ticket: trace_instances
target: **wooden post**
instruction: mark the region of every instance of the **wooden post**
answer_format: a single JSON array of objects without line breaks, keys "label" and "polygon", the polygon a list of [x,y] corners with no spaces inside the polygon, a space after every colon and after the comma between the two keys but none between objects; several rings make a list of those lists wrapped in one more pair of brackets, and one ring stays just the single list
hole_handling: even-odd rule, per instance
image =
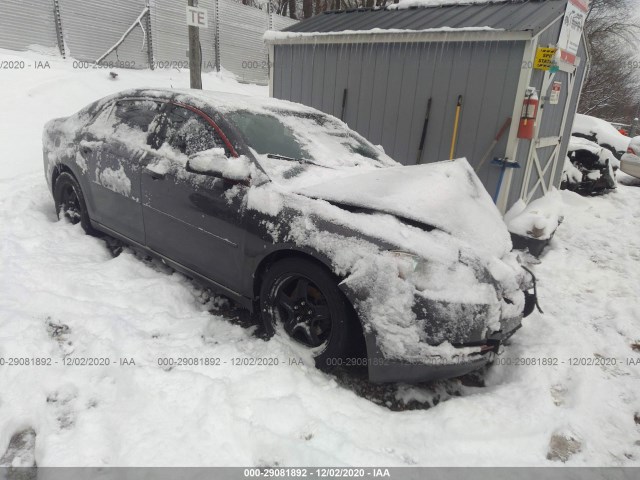
[{"label": "wooden post", "polygon": [[[199,37],[199,28],[194,26],[188,26],[189,50],[190,83],[191,89],[202,89],[202,81],[201,72],[202,62],[201,49]],[[193,7],[197,6],[195,0],[188,0],[188,5]]]}]

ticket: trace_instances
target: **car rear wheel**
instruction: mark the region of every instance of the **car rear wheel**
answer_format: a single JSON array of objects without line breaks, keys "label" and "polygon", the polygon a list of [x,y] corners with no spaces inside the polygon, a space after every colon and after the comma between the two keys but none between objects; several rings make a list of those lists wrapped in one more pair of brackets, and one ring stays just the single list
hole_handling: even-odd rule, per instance
[{"label": "car rear wheel", "polygon": [[335,278],[323,267],[309,260],[301,258],[289,258],[274,263],[266,272],[261,286],[260,297],[261,315],[267,335],[271,336],[278,332],[282,332],[289,338],[312,352],[317,367],[326,371],[342,363],[348,353],[353,350],[354,322],[353,311],[348,301],[337,285]]},{"label": "car rear wheel", "polygon": [[76,224],[80,223],[85,233],[90,234],[94,233],[89,217],[83,193],[76,179],[69,172],[62,172],[56,179],[53,192],[56,211],[59,219],[63,217],[67,218],[72,224]]}]

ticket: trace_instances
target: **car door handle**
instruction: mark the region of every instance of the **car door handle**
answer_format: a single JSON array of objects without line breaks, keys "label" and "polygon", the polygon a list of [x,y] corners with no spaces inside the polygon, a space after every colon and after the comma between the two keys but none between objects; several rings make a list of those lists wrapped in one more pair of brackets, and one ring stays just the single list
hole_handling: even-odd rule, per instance
[{"label": "car door handle", "polygon": [[144,168],[144,173],[151,177],[154,180],[161,180],[165,178],[166,177],[166,173],[161,173],[148,169],[150,168]]}]

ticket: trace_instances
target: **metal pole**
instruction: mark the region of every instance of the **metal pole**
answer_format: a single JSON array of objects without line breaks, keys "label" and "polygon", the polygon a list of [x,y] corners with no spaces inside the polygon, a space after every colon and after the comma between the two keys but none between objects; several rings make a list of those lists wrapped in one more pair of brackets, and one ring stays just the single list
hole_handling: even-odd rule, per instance
[{"label": "metal pole", "polygon": [[62,24],[60,8],[58,0],[53,0],[54,12],[54,19],[58,48],[63,59],[67,58],[66,57],[66,52],[64,42],[64,38]]},{"label": "metal pole", "polygon": [[640,134],[640,119],[636,117],[633,121],[632,124],[630,132],[630,137],[634,137],[639,134]]},{"label": "metal pole", "polygon": [[154,70],[153,44],[152,41],[152,32],[151,11],[150,2],[147,0],[146,7],[149,9],[145,18],[146,31],[145,29],[147,45],[147,54],[149,66],[150,70]]},{"label": "metal pole", "polygon": [[[200,42],[199,35],[199,27],[190,26],[188,27],[189,49],[190,84],[191,89],[202,89],[202,82],[201,71],[202,63]],[[197,0],[188,0],[188,6],[197,7]]]}]

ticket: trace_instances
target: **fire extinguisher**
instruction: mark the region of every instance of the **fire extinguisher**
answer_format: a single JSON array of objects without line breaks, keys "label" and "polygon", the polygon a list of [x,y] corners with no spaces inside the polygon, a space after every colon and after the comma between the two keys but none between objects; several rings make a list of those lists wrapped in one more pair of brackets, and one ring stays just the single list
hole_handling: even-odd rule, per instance
[{"label": "fire extinguisher", "polygon": [[518,132],[518,138],[523,139],[528,139],[530,140],[534,138],[534,133],[539,104],[539,98],[536,89],[532,87],[528,87],[526,92],[521,115]]}]

